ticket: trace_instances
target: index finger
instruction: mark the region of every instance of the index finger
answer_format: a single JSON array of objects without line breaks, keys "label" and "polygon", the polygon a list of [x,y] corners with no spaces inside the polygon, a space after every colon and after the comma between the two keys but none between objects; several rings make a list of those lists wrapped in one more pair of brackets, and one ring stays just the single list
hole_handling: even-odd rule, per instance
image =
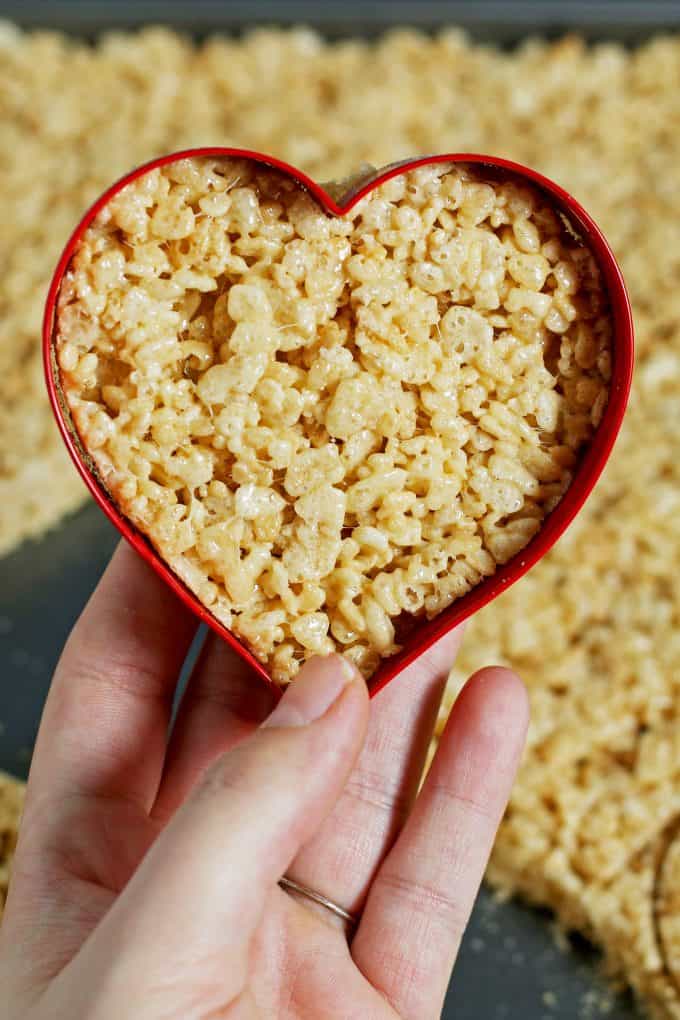
[{"label": "index finger", "polygon": [[126,543],[121,543],[71,634],[57,666],[41,722],[30,773],[27,795],[27,814],[35,801],[56,800],[72,794],[130,801],[147,811],[153,802],[161,773],[174,691],[178,675],[196,629],[196,620],[151,568]]}]

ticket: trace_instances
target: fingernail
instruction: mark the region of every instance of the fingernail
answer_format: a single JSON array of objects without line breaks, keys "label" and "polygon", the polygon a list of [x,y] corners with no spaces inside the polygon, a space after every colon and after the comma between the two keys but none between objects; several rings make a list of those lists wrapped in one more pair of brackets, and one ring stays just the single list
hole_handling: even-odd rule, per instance
[{"label": "fingernail", "polygon": [[286,691],[278,705],[263,725],[267,727],[293,727],[307,725],[325,714],[339,697],[348,685],[361,679],[361,675],[352,664],[341,655],[334,654],[326,657],[315,656],[306,663]]}]

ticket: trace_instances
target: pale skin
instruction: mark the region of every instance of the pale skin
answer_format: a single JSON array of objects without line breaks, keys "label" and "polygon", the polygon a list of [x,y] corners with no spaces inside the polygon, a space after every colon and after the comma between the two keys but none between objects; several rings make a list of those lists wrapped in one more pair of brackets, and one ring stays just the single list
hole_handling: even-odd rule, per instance
[{"label": "pale skin", "polygon": [[[521,754],[528,716],[525,690],[513,672],[493,666],[472,676],[458,699],[423,788],[416,792],[448,671],[461,636],[452,632],[369,703],[365,683],[338,656],[311,660],[279,703],[215,637],[208,640],[168,741],[168,723],[177,675],[196,628],[192,616],[131,549],[120,547],[70,638],[54,676],[35,751],[9,897],[0,936],[0,974],[5,1020],[121,1020],[429,1020],[440,1016],[448,981]],[[361,917],[355,932],[324,909],[283,891],[277,883],[284,873]]]}]

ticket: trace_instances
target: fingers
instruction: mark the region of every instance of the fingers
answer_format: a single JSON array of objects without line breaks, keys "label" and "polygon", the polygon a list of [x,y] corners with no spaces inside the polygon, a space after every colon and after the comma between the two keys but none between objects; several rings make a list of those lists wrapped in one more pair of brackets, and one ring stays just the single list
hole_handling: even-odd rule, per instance
[{"label": "fingers", "polygon": [[[215,1015],[241,993],[249,961],[250,939],[280,876],[335,802],[364,740],[368,714],[368,695],[364,680],[340,655],[309,661],[264,725],[256,733],[219,759],[165,828],[124,891],[72,965],[118,1001],[145,1001],[153,989],[153,1015],[194,1015],[191,1006],[200,1000],[202,1015]],[[65,979],[72,987],[81,985],[73,971]],[[80,1015],[79,1004],[71,1005],[70,1015]]]},{"label": "fingers", "polygon": [[367,978],[384,994],[400,1016],[422,1020],[439,1017],[450,974],[509,794],[525,739],[528,717],[527,695],[519,679],[509,670],[489,667],[472,677],[455,703],[432,766],[406,827],[379,872],[370,892],[361,925],[351,948],[354,959]]},{"label": "fingers", "polygon": [[163,776],[153,811],[154,818],[164,821],[176,810],[215,759],[253,732],[273,709],[276,701],[275,694],[228,645],[214,635],[208,635],[180,706],[167,752]]},{"label": "fingers", "polygon": [[290,869],[290,875],[297,881],[322,893],[352,913],[359,911],[376,870],[404,823],[416,794],[446,680],[459,646],[462,631],[449,633],[374,698],[365,745],[359,759],[332,814],[303,848]]},{"label": "fingers", "polygon": [[195,628],[195,621],[165,585],[130,547],[121,544],[73,631],[56,670],[35,749],[5,919],[5,949],[16,988],[46,983],[77,949],[136,866],[155,834],[146,813],[156,793],[165,748],[167,728],[176,681]]},{"label": "fingers", "polygon": [[194,618],[150,567],[126,543],[121,543],[70,637],[58,665],[42,719],[31,770],[27,811],[33,799],[47,798],[51,802],[70,794],[125,799],[148,809],[155,797],[164,756],[167,730],[176,680],[196,627]]}]

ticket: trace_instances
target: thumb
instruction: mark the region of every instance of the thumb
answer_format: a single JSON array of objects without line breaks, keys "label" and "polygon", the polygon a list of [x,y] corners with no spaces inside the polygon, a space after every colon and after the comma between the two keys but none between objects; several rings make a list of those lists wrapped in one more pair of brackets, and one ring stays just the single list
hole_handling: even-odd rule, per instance
[{"label": "thumb", "polygon": [[[362,747],[368,719],[367,686],[358,671],[340,655],[310,659],[261,728],[217,761],[154,844],[121,896],[80,953],[90,987],[96,970],[100,970],[108,995],[117,987],[127,1002],[134,992],[172,996],[171,1016],[189,1016],[199,982],[219,995],[218,1008],[239,994],[245,985],[251,939],[279,878],[334,806]],[[147,998],[150,1016],[163,1015],[161,1000]],[[179,1007],[186,973],[186,1013]],[[105,1009],[96,1016],[109,1016]]]}]

